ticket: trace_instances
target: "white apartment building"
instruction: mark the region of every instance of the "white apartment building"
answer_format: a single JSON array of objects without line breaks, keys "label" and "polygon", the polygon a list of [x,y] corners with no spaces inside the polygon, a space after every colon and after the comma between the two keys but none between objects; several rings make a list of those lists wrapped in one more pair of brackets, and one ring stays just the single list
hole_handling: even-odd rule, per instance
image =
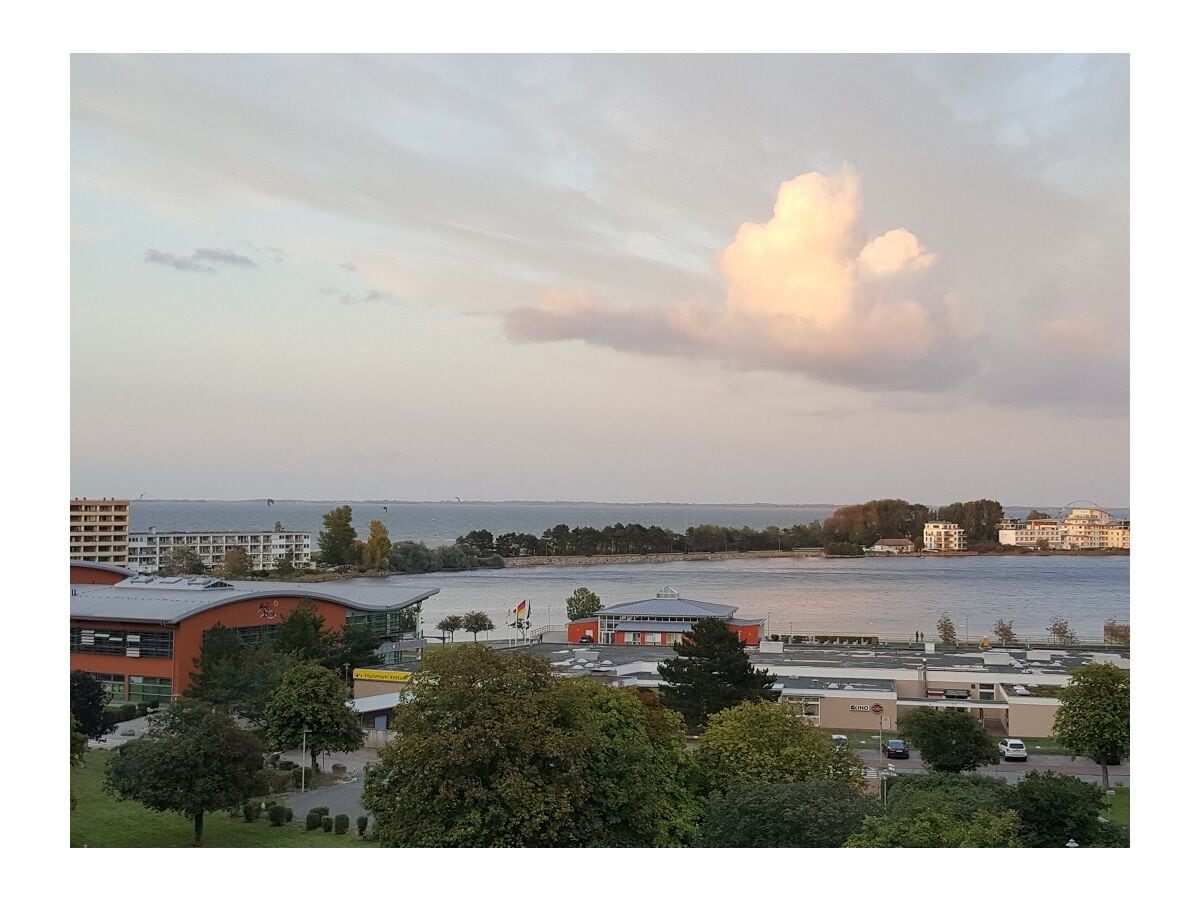
[{"label": "white apartment building", "polygon": [[925,523],[923,534],[923,540],[925,551],[933,552],[961,551],[966,549],[965,532],[961,526],[954,523],[939,521]]},{"label": "white apartment building", "polygon": [[1000,544],[1036,549],[1040,547],[1055,550],[1080,549],[1130,549],[1130,526],[1128,521],[1117,521],[1106,511],[1093,507],[1071,507],[1065,519],[1010,520],[1003,522],[997,532]]},{"label": "white apartment building", "polygon": [[998,540],[1000,544],[1033,549],[1065,549],[1065,526],[1061,520],[1053,519],[1034,519],[1032,520],[1016,520],[1003,523],[998,530]]},{"label": "white apartment building", "polygon": [[75,498],[70,501],[69,523],[70,559],[105,563],[122,566],[127,564],[129,533],[129,500]]},{"label": "white apartment building", "polygon": [[272,531],[258,532],[159,532],[153,528],[145,532],[135,532],[129,536],[127,566],[140,573],[154,573],[167,565],[173,550],[186,548],[194,550],[205,568],[210,570],[221,567],[227,550],[239,547],[247,552],[252,570],[271,569],[279,559],[291,553],[293,565],[303,568],[311,566],[311,534],[304,532]]}]

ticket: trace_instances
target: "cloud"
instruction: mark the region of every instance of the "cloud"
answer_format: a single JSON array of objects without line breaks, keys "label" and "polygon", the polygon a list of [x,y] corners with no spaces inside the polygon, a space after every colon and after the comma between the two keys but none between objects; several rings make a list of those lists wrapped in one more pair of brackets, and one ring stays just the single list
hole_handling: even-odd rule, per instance
[{"label": "cloud", "polygon": [[781,184],[770,220],[742,223],[731,243],[717,254],[717,267],[726,285],[722,303],[677,303],[667,307],[610,309],[586,292],[543,291],[536,306],[512,309],[503,316],[506,335],[516,341],[580,340],[634,352],[698,355],[743,368],[802,372],[832,383],[888,389],[948,389],[975,370],[972,350],[978,339],[966,325],[957,297],[941,288],[932,274],[936,259],[908,229],[895,228],[872,240],[863,232],[860,178],[848,168],[833,177],[812,171]]},{"label": "cloud", "polygon": [[257,268],[258,264],[250,257],[230,251],[212,248],[198,248],[187,256],[180,256],[148,248],[144,256],[144,262],[167,266],[178,271],[212,274],[216,274],[219,267],[230,266],[245,268]]}]

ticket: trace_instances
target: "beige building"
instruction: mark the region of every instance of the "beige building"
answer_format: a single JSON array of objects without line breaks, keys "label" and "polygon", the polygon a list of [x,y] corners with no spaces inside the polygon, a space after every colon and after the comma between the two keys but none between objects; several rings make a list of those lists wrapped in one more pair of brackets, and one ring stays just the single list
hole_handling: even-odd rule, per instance
[{"label": "beige building", "polygon": [[1129,523],[1115,520],[1108,512],[1095,507],[1076,507],[1071,509],[1063,522],[1064,530],[1064,544],[1067,549],[1129,549]]},{"label": "beige building", "polygon": [[998,531],[998,541],[1003,545],[1023,547],[1030,549],[1065,549],[1065,525],[1060,519],[1045,519],[1021,520],[1002,524]]},{"label": "beige building", "polygon": [[94,499],[76,498],[70,501],[70,559],[104,563],[124,566],[128,559],[130,501],[108,498]]},{"label": "beige building", "polygon": [[962,551],[966,549],[965,533],[963,528],[957,524],[941,521],[934,521],[925,523],[923,534],[923,540],[925,551],[932,552]]}]

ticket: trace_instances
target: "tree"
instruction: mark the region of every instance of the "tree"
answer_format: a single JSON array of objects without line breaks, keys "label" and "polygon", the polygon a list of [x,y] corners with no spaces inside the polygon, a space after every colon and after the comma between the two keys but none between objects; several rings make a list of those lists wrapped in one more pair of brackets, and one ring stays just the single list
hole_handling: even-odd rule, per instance
[{"label": "tree", "polygon": [[699,619],[675,647],[676,657],[659,663],[658,672],[666,684],[662,689],[664,704],[682,714],[689,727],[698,727],[712,714],[747,700],[772,699],[771,688],[776,678],[765,669],[754,669],[745,650],[745,643],[718,618]]},{"label": "tree", "polygon": [[[364,624],[347,624],[341,631],[331,633],[332,651],[323,659],[318,661],[323,665],[335,671],[340,672],[356,668],[376,666],[382,664],[383,660],[377,652],[382,641],[369,626]],[[403,620],[405,611],[401,611],[401,623],[403,627]],[[412,628],[401,630],[416,630]]]},{"label": "tree", "polygon": [[865,552],[862,545],[857,543],[840,541],[835,541],[824,544],[823,552],[826,557],[857,557],[864,556]]},{"label": "tree", "polygon": [[905,847],[909,848],[970,847],[994,848],[1022,846],[1018,837],[1019,820],[1015,812],[1008,810],[998,814],[983,812],[976,813],[968,823],[934,811],[927,811],[904,817],[872,817],[865,820],[863,828],[846,841],[845,847]]},{"label": "tree", "polygon": [[812,780],[804,782],[785,784],[735,785],[709,795],[702,828],[704,846],[733,848],[768,847],[839,847],[861,827],[866,817],[877,813],[879,804],[875,799],[865,796],[858,787],[845,781]]},{"label": "tree", "polygon": [[352,525],[352,508],[343,504],[323,516],[324,529],[319,533],[318,540],[322,561],[330,565],[347,565],[353,562],[353,545],[357,537],[357,532]]},{"label": "tree", "polygon": [[75,669],[71,672],[70,685],[70,695],[71,715],[78,724],[80,731],[93,740],[97,740],[113,731],[116,726],[114,717],[106,711],[108,696],[98,678],[90,673]]},{"label": "tree", "polygon": [[682,722],[673,713],[643,702],[635,690],[609,688],[587,679],[554,678],[547,661],[524,654],[506,653],[466,644],[427,655],[411,684],[411,699],[396,707],[396,738],[380,752],[379,760],[368,772],[362,799],[385,846],[515,847],[530,846],[664,846],[685,843],[693,839],[699,806],[689,788],[690,757],[683,746]]},{"label": "tree", "polygon": [[390,564],[394,571],[406,573],[422,573],[438,571],[440,566],[436,556],[424,543],[401,541],[392,544],[390,555]]},{"label": "tree", "polygon": [[1046,629],[1058,643],[1065,645],[1073,645],[1078,643],[1077,637],[1066,619],[1061,617],[1053,617],[1049,625]]},{"label": "tree", "polygon": [[1026,516],[1026,520],[1030,521],[1049,518],[1046,513],[1036,509],[1032,509]]},{"label": "tree", "polygon": [[273,566],[273,575],[281,579],[292,578],[296,570],[295,568],[292,551],[287,551],[275,559]]},{"label": "tree", "polygon": [[585,587],[579,587],[566,599],[567,617],[572,620],[595,616],[602,606],[599,596]]},{"label": "tree", "polygon": [[282,618],[279,625],[274,628],[274,648],[277,653],[290,655],[300,661],[319,662],[328,660],[335,652],[333,636],[325,630],[325,620],[311,601],[303,600],[293,611]]},{"label": "tree", "polygon": [[1119,622],[1113,618],[1109,618],[1104,622],[1103,629],[1103,639],[1106,644],[1115,644],[1123,646],[1129,646],[1130,642],[1130,623],[1126,622]]},{"label": "tree", "polygon": [[710,715],[706,729],[700,736],[696,757],[708,785],[719,790],[734,784],[783,784],[815,779],[832,779],[860,785],[862,778],[862,765],[856,754],[836,748],[829,735],[775,703],[747,701]]},{"label": "tree", "polygon": [[285,659],[274,653],[269,646],[247,645],[235,631],[219,624],[203,633],[200,656],[194,659],[194,670],[185,694],[189,698],[225,706],[256,723],[265,722],[265,706],[280,682],[286,663]]},{"label": "tree", "polygon": [[975,774],[920,773],[902,775],[887,781],[887,815],[893,817],[903,817],[931,811],[964,821],[970,820],[978,811],[997,814],[1013,807],[1013,787],[1003,780]]},{"label": "tree", "polygon": [[480,611],[470,611],[462,617],[462,627],[466,631],[473,634],[475,642],[479,633],[485,631],[489,632],[495,628],[494,624],[488,615]]},{"label": "tree", "polygon": [[1013,619],[1006,620],[1000,617],[994,625],[993,629],[997,643],[1001,645],[1010,645],[1016,643],[1016,637],[1013,628]]},{"label": "tree", "polygon": [[1128,757],[1130,740],[1130,687],[1129,672],[1107,663],[1086,665],[1072,671],[1070,683],[1059,691],[1060,706],[1055,717],[1053,733],[1064,746],[1081,755],[1097,757],[1101,760],[1103,788],[1108,789],[1108,757]]},{"label": "tree", "polygon": [[436,626],[444,635],[448,633],[452,643],[454,633],[463,628],[463,617],[456,615],[449,615],[442,619]]},{"label": "tree", "polygon": [[370,570],[385,570],[390,564],[390,557],[391,545],[389,533],[385,525],[379,520],[372,520],[370,524],[370,535],[364,547],[362,559],[363,564]]},{"label": "tree", "polygon": [[238,727],[228,714],[202,702],[178,701],[166,707],[152,718],[146,735],[123,746],[110,764],[105,778],[105,789],[123,799],[134,800],[153,810],[177,812],[193,819],[196,844],[202,841],[204,812],[233,807],[262,791],[263,748],[257,736]]},{"label": "tree", "polygon": [[473,549],[476,555],[486,555],[496,552],[496,546],[492,533],[485,529],[471,531],[456,539],[456,543],[469,546]]},{"label": "tree", "polygon": [[1022,820],[1020,832],[1024,845],[1032,847],[1063,847],[1071,839],[1084,846],[1092,846],[1100,833],[1099,817],[1105,808],[1105,791],[1073,776],[1052,772],[1031,771],[1016,785],[1013,807]]},{"label": "tree", "polygon": [[957,638],[956,629],[954,624],[948,613],[944,612],[935,625],[941,642],[947,644],[957,644]]},{"label": "tree", "polygon": [[475,568],[477,563],[477,557],[472,547],[460,544],[440,546],[434,552],[435,558],[439,568],[449,570],[464,570]]},{"label": "tree", "polygon": [[982,764],[999,762],[999,752],[997,744],[986,732],[977,719],[960,710],[940,710],[926,707],[916,709],[900,720],[900,732],[920,753],[927,769],[936,772],[959,772],[976,769]]},{"label": "tree", "polygon": [[305,745],[310,752],[313,771],[318,769],[317,755],[322,752],[348,752],[359,749],[363,742],[363,733],[353,709],[347,704],[346,689],[338,675],[331,670],[315,664],[305,664],[294,667],[285,673],[280,685],[267,705],[267,740],[274,749],[281,750]]},{"label": "tree", "polygon": [[162,574],[175,576],[203,574],[204,566],[195,549],[188,547],[176,547],[169,553],[166,564],[161,568]]},{"label": "tree", "polygon": [[251,572],[251,561],[249,555],[243,547],[232,547],[227,550],[222,560],[222,574],[229,578],[244,578]]},{"label": "tree", "polygon": [[[84,766],[87,750],[88,736],[82,732],[76,719],[72,715],[71,720],[70,749],[70,767]],[[72,789],[70,795],[70,808],[74,810],[77,800]]]}]

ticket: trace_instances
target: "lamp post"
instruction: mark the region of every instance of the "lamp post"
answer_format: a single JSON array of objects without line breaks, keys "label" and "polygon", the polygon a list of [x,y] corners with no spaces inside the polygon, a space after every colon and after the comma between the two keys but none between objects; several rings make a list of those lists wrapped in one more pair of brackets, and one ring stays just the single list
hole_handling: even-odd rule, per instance
[{"label": "lamp post", "polygon": [[1072,838],[1070,838],[1064,847],[1071,848],[1076,848],[1080,845]]},{"label": "lamp post", "polygon": [[301,775],[301,786],[300,784],[301,793],[305,792],[305,770],[307,766],[306,737],[311,729],[306,727],[302,729],[302,752]]}]

